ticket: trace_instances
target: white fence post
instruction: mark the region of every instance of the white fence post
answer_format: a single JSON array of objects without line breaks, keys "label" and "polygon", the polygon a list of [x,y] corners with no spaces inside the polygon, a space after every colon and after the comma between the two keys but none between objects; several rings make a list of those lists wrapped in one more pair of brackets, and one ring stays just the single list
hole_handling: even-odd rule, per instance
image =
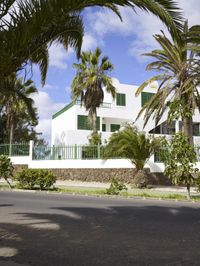
[{"label": "white fence post", "polygon": [[34,142],[32,139],[29,143],[29,156],[31,162],[33,159],[33,152]]}]

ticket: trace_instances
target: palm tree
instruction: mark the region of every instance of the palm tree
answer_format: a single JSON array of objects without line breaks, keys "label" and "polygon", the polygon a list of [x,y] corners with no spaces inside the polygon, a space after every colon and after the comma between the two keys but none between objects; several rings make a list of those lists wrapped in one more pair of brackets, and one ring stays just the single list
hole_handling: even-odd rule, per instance
[{"label": "palm tree", "polygon": [[159,85],[157,93],[144,105],[139,114],[138,117],[144,112],[144,126],[145,126],[152,114],[157,124],[165,111],[168,111],[168,120],[178,120],[181,116],[183,123],[183,131],[188,138],[190,143],[193,144],[193,121],[192,117],[196,108],[200,109],[200,99],[197,87],[200,82],[200,60],[195,55],[194,51],[196,46],[193,42],[189,47],[188,42],[192,42],[188,38],[189,32],[188,27],[186,22],[184,27],[184,31],[178,34],[180,35],[178,40],[172,36],[172,41],[163,33],[153,36],[161,48],[145,54],[144,55],[155,58],[155,61],[147,65],[146,69],[156,71],[158,74],[145,81],[137,90],[136,95],[140,94],[147,85],[154,81],[158,81]]},{"label": "palm tree", "polygon": [[113,70],[113,66],[109,60],[106,56],[101,59],[102,51],[97,47],[93,53],[91,51],[82,53],[80,58],[81,62],[78,64],[74,64],[75,69],[76,67],[77,72],[71,86],[72,96],[73,100],[76,101],[79,99],[89,113],[89,117],[92,122],[92,128],[93,132],[92,135],[97,134],[97,127],[96,123],[97,119],[97,108],[103,103],[104,95],[103,87],[105,87],[105,90],[112,95],[113,99],[115,97],[116,91],[115,87],[112,84],[112,79],[107,75]]},{"label": "palm tree", "polygon": [[[5,77],[24,69],[28,64],[37,63],[41,69],[42,77],[42,81],[44,84],[48,66],[48,49],[53,42],[61,43],[67,50],[70,45],[75,49],[78,57],[80,54],[82,41],[84,32],[83,27],[83,23],[81,13],[84,8],[94,6],[106,7],[114,11],[120,18],[119,6],[133,7],[137,7],[145,11],[153,13],[161,19],[167,26],[173,35],[177,35],[177,28],[182,29],[181,20],[182,22],[181,13],[175,1],[171,0],[95,0],[49,0],[43,1],[35,0],[19,1],[11,0],[0,0],[0,83]],[[2,90],[4,86],[0,86]],[[14,2],[15,6],[13,7]]]},{"label": "palm tree", "polygon": [[24,83],[23,84],[22,78],[19,78],[14,74],[7,79],[7,83],[4,83],[6,90],[7,94],[1,94],[1,98],[0,102],[3,107],[4,107],[4,111],[7,117],[6,125],[7,129],[7,132],[9,132],[9,137],[10,149],[14,138],[15,121],[16,121],[19,114],[19,113],[23,111],[23,112],[28,113],[30,119],[33,123],[37,121],[37,114],[36,110],[34,106],[34,101],[30,98],[33,94],[37,93],[37,89],[34,85],[32,80],[28,80]]},{"label": "palm tree", "polygon": [[143,133],[138,132],[138,130],[134,127],[130,125],[125,125],[124,129],[112,134],[107,145],[105,147],[104,156],[106,159],[111,158],[122,158],[129,159],[134,166],[135,166],[138,171],[143,170],[144,166],[149,158],[154,153],[156,149],[160,147],[161,139],[159,138],[152,138],[148,137]]}]

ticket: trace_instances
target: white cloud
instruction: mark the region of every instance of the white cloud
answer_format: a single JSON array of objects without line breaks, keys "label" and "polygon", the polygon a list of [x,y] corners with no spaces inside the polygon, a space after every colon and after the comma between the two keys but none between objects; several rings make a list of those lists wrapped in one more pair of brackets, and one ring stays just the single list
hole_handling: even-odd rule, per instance
[{"label": "white cloud", "polygon": [[39,123],[37,127],[36,128],[37,132],[41,132],[43,133],[43,137],[49,142],[50,142],[51,136],[51,118],[53,114],[61,109],[65,104],[66,103],[55,103],[50,97],[47,92],[41,91],[39,91],[39,93],[35,95],[34,95],[33,99],[35,103],[35,105],[38,109],[39,115]]},{"label": "white cloud", "polygon": [[55,67],[61,69],[66,69],[67,67],[67,62],[70,56],[73,52],[73,49],[71,48],[67,49],[69,50],[67,51],[59,44],[52,44],[49,50],[50,61],[49,64],[50,66]]},{"label": "white cloud", "polygon": [[[119,8],[123,19],[123,23],[113,12],[107,10],[101,11],[91,12],[87,14],[87,18],[89,22],[90,28],[94,36],[97,36],[97,38],[103,40],[107,34],[115,34],[115,35],[128,37],[127,39],[130,43],[130,47],[128,51],[129,54],[139,60],[144,60],[141,58],[141,54],[156,48],[156,43],[152,35],[159,33],[161,29],[167,32],[166,27],[158,18],[153,15],[138,9],[136,14],[131,8]],[[189,25],[199,24],[200,1],[194,0],[179,0],[179,5],[183,10],[185,17],[189,19]]]},{"label": "white cloud", "polygon": [[85,51],[90,50],[96,48],[96,47],[98,44],[98,42],[96,38],[90,34],[87,33],[84,35],[82,47],[82,51]]},{"label": "white cloud", "polygon": [[56,85],[46,84],[40,89],[47,90],[57,90],[58,88],[58,86]]}]

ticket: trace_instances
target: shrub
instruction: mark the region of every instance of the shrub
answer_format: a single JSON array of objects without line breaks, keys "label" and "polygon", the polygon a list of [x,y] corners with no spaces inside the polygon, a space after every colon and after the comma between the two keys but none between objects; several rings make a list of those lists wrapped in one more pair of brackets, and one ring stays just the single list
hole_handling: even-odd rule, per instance
[{"label": "shrub", "polygon": [[26,189],[33,189],[35,187],[37,178],[37,170],[33,169],[27,169],[25,168],[23,169],[15,175],[14,179],[19,182],[19,186]]},{"label": "shrub", "polygon": [[14,168],[11,162],[10,158],[6,157],[8,156],[1,155],[0,158],[0,177],[4,178],[8,184],[11,189],[11,185],[8,179],[8,178],[13,176],[13,172]]},{"label": "shrub", "polygon": [[51,171],[47,170],[44,170],[40,169],[39,168],[38,173],[36,184],[39,186],[40,190],[50,189],[56,181],[56,177]]},{"label": "shrub", "polygon": [[194,183],[197,188],[197,191],[200,192],[200,172],[196,172],[195,179],[194,178]]},{"label": "shrub", "polygon": [[19,182],[20,187],[27,189],[33,189],[37,187],[39,187],[41,191],[42,190],[48,189],[55,183],[56,179],[56,178],[53,174],[53,173],[48,170],[36,169],[23,169],[23,170],[17,173],[15,177],[15,180]]},{"label": "shrub", "polygon": [[166,155],[164,159],[165,167],[165,169],[164,174],[170,178],[174,185],[184,184],[187,186],[188,198],[190,198],[190,186],[195,183],[195,176],[198,170],[195,166],[197,160],[196,155],[194,148],[191,144],[188,143],[188,140],[184,133],[180,132],[175,134],[170,142],[171,143],[166,143]]},{"label": "shrub", "polygon": [[113,178],[110,186],[107,190],[106,188],[106,194],[111,195],[119,195],[119,193],[123,190],[127,191],[127,188],[124,183],[119,181],[115,178]]}]

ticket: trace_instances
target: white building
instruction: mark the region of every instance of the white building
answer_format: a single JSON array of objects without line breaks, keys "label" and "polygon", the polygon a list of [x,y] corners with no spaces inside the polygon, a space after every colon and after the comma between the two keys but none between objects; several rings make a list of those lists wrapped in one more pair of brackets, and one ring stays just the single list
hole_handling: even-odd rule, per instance
[{"label": "white building", "polygon": [[[112,132],[116,131],[127,122],[134,122],[137,127],[140,131],[144,131],[148,133],[169,135],[179,131],[181,124],[179,121],[168,124],[165,122],[167,118],[167,113],[163,116],[158,126],[155,128],[155,121],[151,118],[145,128],[143,128],[143,118],[142,116],[136,121],[138,113],[143,105],[157,90],[157,86],[153,85],[149,86],[136,98],[135,94],[138,87],[133,85],[124,84],[120,84],[118,80],[113,79],[113,83],[117,90],[117,95],[115,100],[112,99],[111,95],[105,92],[104,97],[104,102],[101,107],[97,109],[97,126],[98,130],[101,134],[103,142],[109,138]],[[79,145],[84,144],[88,144],[88,138],[91,134],[91,127],[88,122],[88,114],[83,106],[82,108],[79,103],[74,103],[72,102],[53,115],[52,122],[52,145],[59,146],[71,145],[75,144]],[[200,132],[199,128],[200,122],[200,117],[197,111],[193,117],[194,121],[194,128],[195,144],[200,144]]]}]

